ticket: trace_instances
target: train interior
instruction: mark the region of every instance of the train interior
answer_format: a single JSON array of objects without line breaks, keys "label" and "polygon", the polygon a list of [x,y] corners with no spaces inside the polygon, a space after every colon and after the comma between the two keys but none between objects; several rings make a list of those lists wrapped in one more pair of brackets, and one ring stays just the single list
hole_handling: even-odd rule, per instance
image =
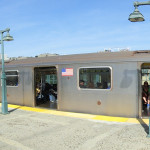
[{"label": "train interior", "polygon": [[150,105],[149,107],[150,103],[149,105],[150,101],[150,63],[143,63],[141,67],[141,71],[142,83],[142,91],[141,89],[142,93],[142,99],[141,97],[142,101],[142,117],[146,117],[150,116]]},{"label": "train interior", "polygon": [[34,68],[35,84],[35,103],[37,107],[40,107],[53,109],[57,109],[57,70],[55,66],[50,66],[52,67],[38,67]]}]

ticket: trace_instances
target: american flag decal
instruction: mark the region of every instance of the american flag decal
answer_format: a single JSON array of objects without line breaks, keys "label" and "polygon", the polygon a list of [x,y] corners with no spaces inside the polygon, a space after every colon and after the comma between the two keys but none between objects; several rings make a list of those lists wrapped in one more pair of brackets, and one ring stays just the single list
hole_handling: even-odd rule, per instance
[{"label": "american flag decal", "polygon": [[63,68],[62,71],[62,76],[73,76],[73,68]]}]

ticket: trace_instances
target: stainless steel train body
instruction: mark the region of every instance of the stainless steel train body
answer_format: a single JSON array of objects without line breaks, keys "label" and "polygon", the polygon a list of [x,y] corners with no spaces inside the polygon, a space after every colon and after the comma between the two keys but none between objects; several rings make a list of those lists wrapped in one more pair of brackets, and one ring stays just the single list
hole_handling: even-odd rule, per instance
[{"label": "stainless steel train body", "polygon": [[[143,81],[142,80],[142,74],[141,69],[150,69],[150,55],[149,51],[128,51],[124,52],[104,52],[88,54],[69,55],[59,56],[55,56],[40,58],[30,58],[18,60],[15,60],[5,63],[6,76],[8,71],[16,71],[15,75],[18,80],[18,84],[14,86],[7,86],[7,97],[8,103],[34,107],[37,106],[36,99],[35,101],[36,93],[36,83],[35,79],[37,74],[43,69],[45,69],[44,74],[51,68],[56,69],[57,83],[57,110],[76,112],[96,114],[103,115],[115,116],[132,117],[142,117],[141,87]],[[100,68],[101,73],[104,70],[109,70],[110,82],[110,88],[81,88],[79,85],[80,79],[80,75],[79,75],[81,71],[89,70],[93,67],[95,72]],[[71,69],[71,74],[62,75],[63,69]],[[95,75],[95,78],[101,78]],[[9,72],[8,75],[9,78]]]}]

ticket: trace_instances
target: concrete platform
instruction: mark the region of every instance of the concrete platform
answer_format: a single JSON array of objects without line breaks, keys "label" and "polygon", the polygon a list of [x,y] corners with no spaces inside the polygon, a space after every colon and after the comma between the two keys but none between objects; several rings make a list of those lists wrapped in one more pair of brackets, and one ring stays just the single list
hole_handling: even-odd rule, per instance
[{"label": "concrete platform", "polygon": [[3,150],[109,150],[107,149],[115,150],[149,150],[150,144],[150,138],[147,138],[149,128],[146,122],[148,122],[148,119],[125,118],[117,117],[112,117],[95,115],[76,113],[44,109],[27,107],[15,105],[8,105],[10,113],[6,115],[0,114],[0,149]]}]

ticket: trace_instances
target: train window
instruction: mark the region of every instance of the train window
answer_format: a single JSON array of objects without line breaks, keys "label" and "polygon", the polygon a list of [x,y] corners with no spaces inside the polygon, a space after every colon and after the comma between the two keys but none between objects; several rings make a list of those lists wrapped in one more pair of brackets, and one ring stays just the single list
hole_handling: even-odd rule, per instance
[{"label": "train window", "polygon": [[110,89],[111,87],[111,69],[108,67],[104,67],[106,68],[80,68],[79,71],[79,86],[80,88],[93,89]]},{"label": "train window", "polygon": [[55,74],[49,74],[45,76],[45,81],[50,84],[57,84],[57,75]]},{"label": "train window", "polygon": [[5,71],[6,77],[6,85],[9,86],[18,86],[18,71]]}]

